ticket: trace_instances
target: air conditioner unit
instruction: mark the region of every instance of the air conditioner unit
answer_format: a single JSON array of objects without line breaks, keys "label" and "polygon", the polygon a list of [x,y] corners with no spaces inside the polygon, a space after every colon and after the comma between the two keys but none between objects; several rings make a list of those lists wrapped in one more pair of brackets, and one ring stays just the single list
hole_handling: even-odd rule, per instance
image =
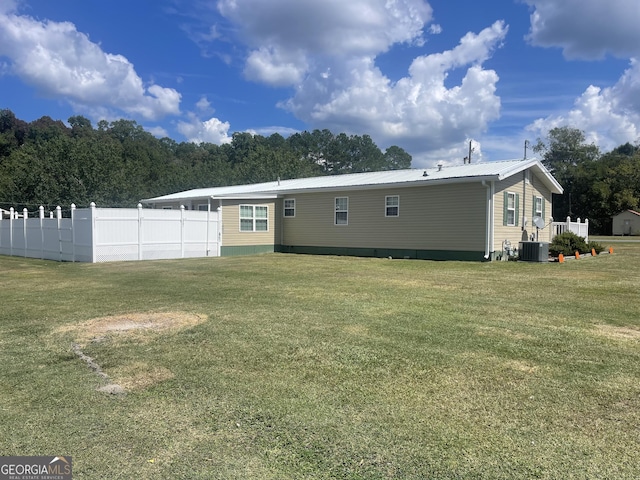
[{"label": "air conditioner unit", "polygon": [[549,242],[519,242],[519,260],[533,262],[549,262]]}]

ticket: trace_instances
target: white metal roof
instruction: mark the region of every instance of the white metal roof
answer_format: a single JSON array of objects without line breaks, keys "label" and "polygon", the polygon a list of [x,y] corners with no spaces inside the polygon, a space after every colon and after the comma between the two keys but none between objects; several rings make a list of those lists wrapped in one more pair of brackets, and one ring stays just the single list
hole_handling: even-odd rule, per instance
[{"label": "white metal roof", "polygon": [[202,199],[207,198],[266,198],[301,192],[336,190],[351,190],[373,188],[380,188],[387,185],[400,186],[412,186],[489,180],[500,181],[530,167],[553,193],[562,193],[563,189],[538,159],[514,160],[477,163],[421,169],[411,169],[324,176],[285,180],[255,184],[195,189],[142,200],[147,203]]}]

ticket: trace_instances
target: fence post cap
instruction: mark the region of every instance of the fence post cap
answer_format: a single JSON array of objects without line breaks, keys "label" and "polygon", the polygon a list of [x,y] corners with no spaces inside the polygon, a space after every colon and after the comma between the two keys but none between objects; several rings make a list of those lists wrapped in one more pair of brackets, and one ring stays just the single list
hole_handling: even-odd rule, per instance
[{"label": "fence post cap", "polygon": [[96,208],[96,206],[95,202],[91,202],[90,205],[91,208]]},{"label": "fence post cap", "polygon": [[138,209],[142,209],[142,204],[140,203],[138,203],[137,206]]}]

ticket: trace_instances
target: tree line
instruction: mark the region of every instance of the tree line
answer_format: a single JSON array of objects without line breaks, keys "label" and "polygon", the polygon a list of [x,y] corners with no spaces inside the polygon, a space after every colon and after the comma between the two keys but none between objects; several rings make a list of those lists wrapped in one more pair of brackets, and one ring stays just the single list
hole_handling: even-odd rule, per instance
[{"label": "tree line", "polygon": [[328,130],[303,131],[285,138],[277,133],[267,137],[248,133],[234,133],[230,143],[219,145],[208,143],[177,142],[169,138],[158,139],[132,120],[100,121],[95,128],[87,118],[80,116],[69,117],[68,124],[46,116],[28,123],[17,118],[11,110],[0,110],[0,206],[6,208],[27,209],[32,212],[42,205],[49,209],[74,203],[79,207],[95,202],[98,206],[133,207],[142,199],[197,188],[254,183],[315,176],[410,168],[412,157],[400,147],[392,146],[382,152],[368,135],[334,134]]},{"label": "tree line", "polygon": [[612,231],[611,217],[627,209],[637,210],[640,203],[640,146],[627,143],[603,154],[595,144],[586,142],[584,131],[564,126],[552,129],[545,139],[538,139],[533,151],[539,153],[543,164],[547,167],[564,189],[563,195],[554,195],[552,216],[557,220],[563,220],[567,217],[589,219],[590,233],[610,235]]},{"label": "tree line", "polygon": [[[157,138],[131,120],[100,121],[95,128],[86,117],[74,116],[65,123],[46,116],[28,123],[19,119],[9,110],[0,110],[0,207],[34,211],[41,205],[48,209],[75,203],[79,208],[93,202],[100,206],[133,207],[142,199],[190,189],[262,182],[316,176],[410,168],[412,157],[400,147],[392,146],[382,152],[368,135],[334,134],[327,130],[304,131],[285,138],[277,133],[267,137],[244,132],[233,134],[231,142],[221,145],[206,143],[176,142],[169,138]],[[584,132],[571,127],[559,127],[550,131],[546,138],[537,140],[534,150],[564,189],[564,195],[554,195],[552,216],[558,220],[569,216],[589,219],[592,233],[611,234],[611,216],[627,209],[638,209],[640,205],[640,146],[627,143],[603,154],[596,145],[586,142]]]}]

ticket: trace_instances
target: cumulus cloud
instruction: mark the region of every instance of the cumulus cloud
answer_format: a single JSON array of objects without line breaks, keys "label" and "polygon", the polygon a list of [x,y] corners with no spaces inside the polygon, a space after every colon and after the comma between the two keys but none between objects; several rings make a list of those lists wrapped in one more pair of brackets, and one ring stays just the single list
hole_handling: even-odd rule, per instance
[{"label": "cumulus cloud", "polygon": [[238,27],[240,38],[250,49],[246,72],[248,78],[279,86],[297,84],[310,67],[309,57],[324,56],[347,58],[352,56],[373,55],[386,51],[395,43],[422,43],[422,28],[431,19],[432,9],[424,0],[324,0],[272,0],[268,2],[261,0],[219,0],[218,5],[219,12]]},{"label": "cumulus cloud", "polygon": [[178,114],[181,96],[176,90],[153,84],[146,86],[136,72],[133,65],[123,56],[107,53],[69,22],[39,21],[27,16],[18,15],[7,9],[0,9],[0,57],[8,57],[10,72],[36,88],[42,95],[52,97],[63,97],[72,104],[90,107],[107,106],[151,120],[172,114]]},{"label": "cumulus cloud", "polygon": [[593,60],[609,55],[630,59],[630,65],[615,84],[611,86],[590,85],[574,102],[572,109],[565,113],[559,113],[538,119],[526,128],[544,137],[551,128],[567,125],[584,131],[587,141],[595,143],[603,150],[609,150],[624,143],[636,141],[640,136],[640,65],[635,58],[640,58],[640,4],[635,0],[612,0],[608,2],[597,0],[568,0],[561,2],[550,0],[525,0],[533,8],[529,38],[534,45],[549,47],[561,47],[566,58]]},{"label": "cumulus cloud", "polygon": [[189,114],[189,121],[179,121],[177,127],[178,131],[187,138],[189,142],[198,143],[213,143],[219,145],[226,143],[230,143],[232,139],[228,134],[230,126],[229,122],[223,122],[214,117],[204,121],[200,120],[196,115]]},{"label": "cumulus cloud", "polygon": [[640,3],[636,0],[524,0],[532,7],[530,32],[528,37],[533,45],[548,47],[561,47],[565,56],[569,58],[593,59],[602,58],[608,53],[621,58],[627,58],[640,55]]},{"label": "cumulus cloud", "polygon": [[568,113],[553,115],[537,120],[526,128],[544,137],[550,129],[567,125],[573,128],[577,128],[583,131],[589,143],[593,142],[605,151],[610,150],[620,145],[640,138],[640,107],[638,98],[640,97],[640,65],[633,60],[631,66],[613,87],[604,88],[589,86],[583,94],[574,102],[574,106]]},{"label": "cumulus cloud", "polygon": [[[483,69],[482,65],[504,41],[508,28],[501,20],[478,33],[470,32],[448,51],[416,57],[403,78],[393,81],[376,65],[377,57],[398,45],[424,46],[424,35],[435,35],[443,31],[439,25],[430,25],[433,9],[423,0],[274,0],[266,3],[261,0],[219,0],[218,12],[235,26],[238,37],[248,48],[244,70],[247,79],[275,86],[292,86],[293,94],[278,105],[312,127],[355,134],[368,133],[382,148],[397,143],[413,153],[455,151],[457,157],[465,138],[474,137],[487,129],[489,122],[499,117],[501,99],[495,94],[498,75],[492,70]],[[449,72],[462,71],[460,84],[450,86]]]},{"label": "cumulus cloud", "polygon": [[[331,65],[331,76],[312,75],[299,86],[294,96],[281,105],[311,125],[328,126],[349,132],[367,132],[380,144],[399,144],[413,151],[439,150],[446,149],[468,137],[473,137],[486,129],[489,122],[499,117],[500,99],[495,94],[498,75],[492,70],[484,70],[481,65],[501,43],[508,29],[501,21],[477,34],[468,33],[455,48],[441,53],[421,56],[413,60],[407,76],[393,83],[377,68],[372,57],[362,57]],[[464,67],[466,71],[460,84],[447,88],[445,81],[450,70]]]}]

